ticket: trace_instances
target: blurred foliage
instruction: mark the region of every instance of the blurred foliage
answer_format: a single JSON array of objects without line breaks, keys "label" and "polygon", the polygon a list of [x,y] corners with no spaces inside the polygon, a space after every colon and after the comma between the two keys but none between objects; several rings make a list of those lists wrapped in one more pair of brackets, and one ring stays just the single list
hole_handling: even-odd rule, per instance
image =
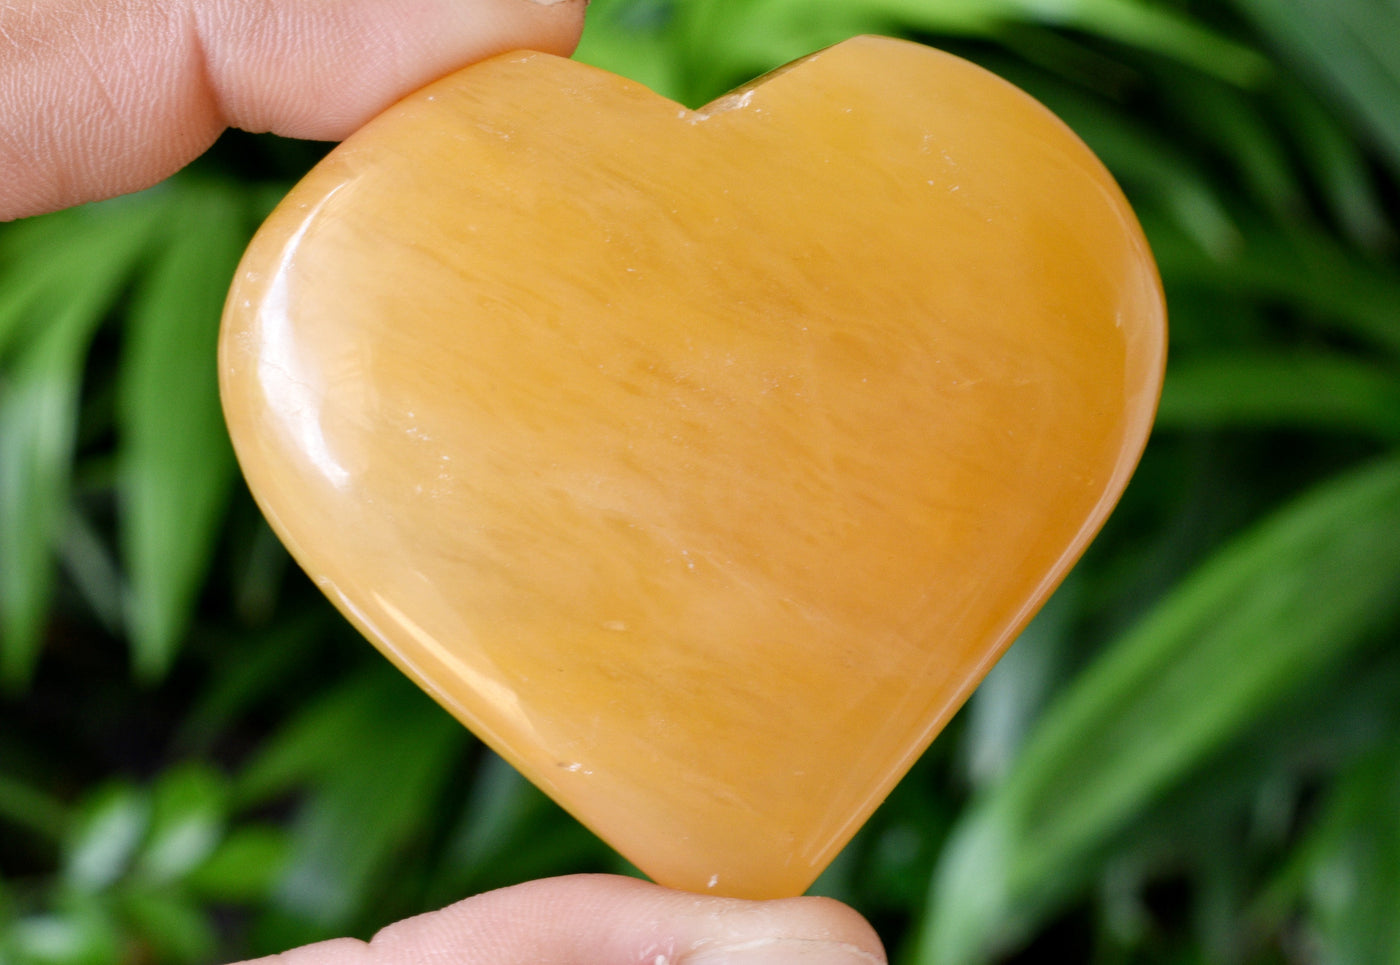
[{"label": "blurred foliage", "polygon": [[[1385,0],[597,0],[579,57],[637,79],[691,106],[811,50],[863,31],[907,36],[963,54],[1026,88],[1063,116],[1110,165],[1137,208],[1158,256],[1171,307],[1173,355],[1157,430],[1123,503],[1081,565],[957,719],[816,887],[870,916],[899,962],[923,965],[1045,961],[1400,964],[1400,246],[1400,8]],[[144,194],[0,227],[0,964],[193,963],[262,953],[334,934],[367,934],[392,919],[511,881],[581,870],[627,870],[620,860],[488,753],[345,627],[286,557],[241,488],[218,415],[213,352],[219,308],[239,250],[276,198],[326,150],[318,146],[231,133],[191,170]]]}]

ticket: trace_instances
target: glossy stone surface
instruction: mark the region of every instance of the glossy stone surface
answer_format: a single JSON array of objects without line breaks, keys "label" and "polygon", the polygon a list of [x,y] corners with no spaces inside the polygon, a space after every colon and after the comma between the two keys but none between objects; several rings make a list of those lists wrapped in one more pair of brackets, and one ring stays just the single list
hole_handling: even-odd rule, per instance
[{"label": "glossy stone surface", "polygon": [[442,80],[394,107],[331,154],[275,211],[245,256],[227,307],[221,362],[226,415],[250,486],[278,533],[341,610],[400,667],[525,774],[661,883],[693,890],[762,898],[802,892],[932,739],[1082,551],[1126,483],[1150,429],[1164,356],[1164,309],[1154,266],[1132,214],[1104,169],[1063,125],[1023,94],[970,64],[913,44],[864,37],[810,57],[696,113],[590,67],[540,54],[505,55]]}]

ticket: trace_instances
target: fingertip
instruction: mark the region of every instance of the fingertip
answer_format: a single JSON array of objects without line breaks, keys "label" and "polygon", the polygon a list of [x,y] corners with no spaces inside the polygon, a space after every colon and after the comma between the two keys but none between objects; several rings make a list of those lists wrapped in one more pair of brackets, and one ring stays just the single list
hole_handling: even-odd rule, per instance
[{"label": "fingertip", "polygon": [[542,961],[568,961],[576,965],[812,965],[883,965],[886,959],[876,931],[853,909],[831,899],[812,897],[757,901],[696,895],[667,889],[635,879],[603,875],[583,875],[535,881],[473,897],[448,908],[389,926],[371,940],[375,965],[401,965],[428,960],[454,961],[458,965],[529,965]]},{"label": "fingertip", "polygon": [[0,131],[0,221],[141,189],[163,179],[204,151],[226,126],[316,140],[340,140],[405,95],[457,69],[499,53],[525,48],[567,56],[581,37],[586,0],[323,0],[312,4],[278,0],[53,0],[40,4],[0,4]]},{"label": "fingertip", "polygon": [[350,938],[337,938],[293,949],[289,951],[243,962],[237,965],[372,965],[372,955],[368,943]]},{"label": "fingertip", "polygon": [[568,962],[572,965],[885,965],[886,957],[876,931],[853,909],[832,899],[812,897],[757,901],[697,895],[667,889],[636,879],[606,875],[578,875],[534,881],[478,895],[440,910],[391,924],[366,943],[348,939],[320,943],[243,965],[419,965],[424,962],[451,962],[455,965],[538,965],[542,962]]},{"label": "fingertip", "polygon": [[571,56],[579,44],[585,24],[585,13],[590,0],[525,0],[540,9],[543,22],[540,32],[544,46],[536,49],[562,56]]},{"label": "fingertip", "polygon": [[831,898],[814,896],[782,900],[773,904],[779,905],[777,914],[793,916],[798,931],[822,934],[834,944],[852,952],[852,958],[870,964],[887,962],[882,940],[867,919],[850,906]]},{"label": "fingertip", "polygon": [[308,12],[298,5],[258,4],[245,0],[205,0],[194,5],[194,27],[205,55],[208,79],[225,124],[249,131],[320,140],[341,140],[403,96],[464,66],[513,50],[530,49],[567,57],[575,50],[582,32],[586,0],[398,0],[335,0]]}]

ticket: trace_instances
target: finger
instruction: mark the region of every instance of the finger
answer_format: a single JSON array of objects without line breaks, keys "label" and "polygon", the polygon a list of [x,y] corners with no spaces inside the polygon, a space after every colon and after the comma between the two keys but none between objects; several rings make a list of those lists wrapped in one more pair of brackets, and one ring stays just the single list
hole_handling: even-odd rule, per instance
[{"label": "finger", "polygon": [[309,946],[247,965],[415,965],[436,962],[464,965],[750,965],[883,965],[885,958],[879,941],[868,924],[850,908],[825,898],[801,898],[762,902],[706,897],[677,892],[632,879],[607,876],[578,876],[537,881],[471,898],[450,907],[391,925],[367,943],[344,939]]},{"label": "finger", "polygon": [[585,0],[213,0],[47,0],[43,3],[0,4],[0,219],[9,219],[142,188],[163,179],[204,151],[227,125],[296,137],[338,141],[399,98],[454,69],[506,50],[527,48],[568,55],[578,41]]}]

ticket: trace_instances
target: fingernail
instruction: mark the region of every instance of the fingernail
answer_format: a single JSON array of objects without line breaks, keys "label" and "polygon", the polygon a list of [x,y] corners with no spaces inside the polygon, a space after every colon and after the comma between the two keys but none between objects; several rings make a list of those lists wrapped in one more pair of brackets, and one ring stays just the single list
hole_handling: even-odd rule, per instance
[{"label": "fingernail", "polygon": [[852,944],[816,938],[765,937],[734,943],[698,948],[681,959],[676,965],[885,965],[885,959]]}]

